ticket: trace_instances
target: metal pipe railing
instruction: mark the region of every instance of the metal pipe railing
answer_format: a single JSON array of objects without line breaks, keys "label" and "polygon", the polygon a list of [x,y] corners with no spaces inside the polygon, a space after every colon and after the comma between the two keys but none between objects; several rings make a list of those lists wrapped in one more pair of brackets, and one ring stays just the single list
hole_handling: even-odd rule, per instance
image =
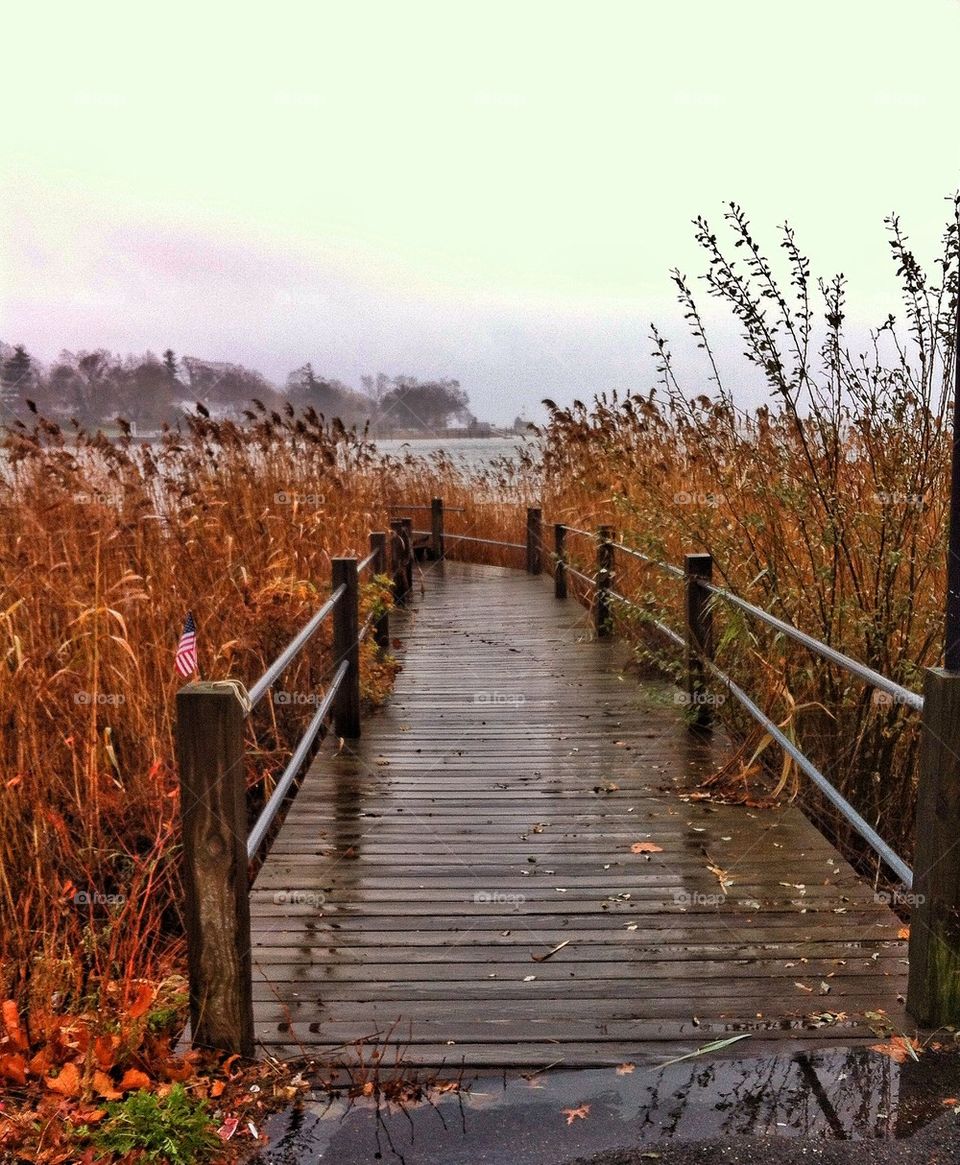
[{"label": "metal pipe railing", "polygon": [[860,679],[867,684],[886,692],[905,705],[922,712],[925,703],[922,696],[889,679],[878,672],[842,653],[729,591],[710,583],[699,581],[698,585],[713,595],[760,620],[772,628],[784,634],[807,649]]},{"label": "metal pipe railing", "polygon": [[273,662],[248,692],[249,701],[251,709],[256,706],[277,679],[316,632],[324,620],[333,610],[346,589],[342,584],[333,592],[329,598]]},{"label": "metal pipe railing", "polygon": [[721,682],[749,713],[794,761],[857,832],[900,879],[909,890],[912,886],[913,872],[906,864],[800,750],[739,686],[710,659],[703,661],[711,675]]},{"label": "metal pipe railing", "polygon": [[445,533],[446,540],[455,540],[495,546],[504,548],[521,549],[526,549],[526,544],[516,543],[483,538],[461,534],[451,533]]},{"label": "metal pipe railing", "polygon": [[643,617],[645,622],[657,630],[681,648],[686,646],[684,638],[672,628],[651,616],[638,604],[615,591],[609,590],[609,597],[626,605],[639,612]]},{"label": "metal pipe railing", "polygon": [[270,796],[250,831],[247,841],[247,858],[252,862],[266,838],[299,772],[307,758],[314,741],[321,730],[339,689],[345,678],[349,667],[349,661],[342,660],[316,711]]},{"label": "metal pipe railing", "polygon": [[625,545],[621,542],[615,542],[613,545],[615,550],[636,558],[663,571],[681,579],[685,577],[682,569],[671,564],[662,562],[653,558],[634,548]]}]

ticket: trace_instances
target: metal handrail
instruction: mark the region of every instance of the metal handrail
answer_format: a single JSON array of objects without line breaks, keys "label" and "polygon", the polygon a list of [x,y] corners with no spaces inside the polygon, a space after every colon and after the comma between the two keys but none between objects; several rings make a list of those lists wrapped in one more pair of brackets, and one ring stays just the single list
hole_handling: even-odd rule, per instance
[{"label": "metal handrail", "polygon": [[567,574],[570,574],[584,582],[589,586],[596,587],[596,580],[584,574],[568,564],[564,564],[564,569]]},{"label": "metal handrail", "polygon": [[704,659],[704,663],[710,673],[726,687],[750,714],[795,762],[845,818],[856,831],[897,875],[908,889],[912,888],[913,872],[830,782],[780,729],[750,698],[737,684],[710,659]]},{"label": "metal handrail", "polygon": [[250,831],[247,841],[247,859],[252,861],[262,845],[297,775],[302,767],[330,709],[337,692],[349,669],[349,662],[345,659],[340,664],[316,711],[279,779],[274,789]]},{"label": "metal handrail", "polygon": [[527,549],[525,544],[494,540],[460,534],[450,533],[444,533],[445,540],[457,540],[508,548]]},{"label": "metal handrail", "polygon": [[[432,506],[423,504],[413,504],[398,503],[394,504],[388,504],[386,508],[390,510],[432,510]],[[450,507],[444,506],[444,513],[458,513],[463,512],[464,507]]]},{"label": "metal handrail", "polygon": [[341,584],[267,669],[248,692],[251,709],[257,705],[273,684],[316,632],[325,618],[330,614],[345,591],[346,587]]},{"label": "metal handrail", "polygon": [[358,562],[357,569],[358,574],[362,573],[378,556],[379,552],[378,550],[374,550],[363,559]]},{"label": "metal handrail", "polygon": [[[713,660],[698,653],[708,673],[722,683],[752,717],[786,753],[909,890],[912,886],[914,872],[799,748]],[[786,635],[823,658],[843,668],[867,683],[891,694],[907,706],[923,711],[923,697],[777,618],[766,611],[703,579],[693,576],[692,580],[709,593],[733,605]],[[648,622],[684,650],[689,644],[674,629],[651,617]],[[616,591],[608,589],[608,597],[643,613],[643,607]],[[684,572],[648,558],[640,552],[614,543],[619,548],[685,577]],[[589,583],[596,583],[567,565],[566,570]]]},{"label": "metal handrail", "polygon": [[671,564],[659,561],[634,548],[625,545],[621,542],[615,542],[611,544],[616,550],[639,559],[650,565],[654,566],[674,576],[682,579],[685,578],[685,572],[681,569]]},{"label": "metal handrail", "polygon": [[358,644],[363,642],[370,630],[377,620],[375,613],[371,612],[358,632],[357,640]]},{"label": "metal handrail", "polygon": [[924,705],[923,696],[889,679],[878,672],[825,644],[761,608],[722,588],[698,578],[697,584],[710,593],[753,616],[797,642],[819,656],[844,669],[864,682],[888,693],[907,706],[922,712]]},{"label": "metal handrail", "polygon": [[683,637],[672,628],[651,616],[638,604],[615,591],[609,589],[608,593],[609,597],[633,608],[645,616],[647,623],[659,631],[677,645],[683,648],[687,647]]},{"label": "metal handrail", "polygon": [[596,532],[591,532],[572,527],[564,524],[564,528],[566,532],[585,537],[595,541],[597,537]]},{"label": "metal handrail", "polygon": [[[700,578],[695,578],[696,584],[712,594],[764,622],[772,628],[786,635],[812,652],[841,668],[868,684],[893,696],[896,700],[913,709],[922,712],[924,704],[923,696],[911,690],[780,619],[770,613],[727,590]],[[610,543],[614,548],[681,579],[687,577],[683,570],[671,564],[662,562],[620,542]],[[587,532],[565,525],[567,531],[588,537],[597,538]],[[568,572],[578,573],[567,565]]]}]

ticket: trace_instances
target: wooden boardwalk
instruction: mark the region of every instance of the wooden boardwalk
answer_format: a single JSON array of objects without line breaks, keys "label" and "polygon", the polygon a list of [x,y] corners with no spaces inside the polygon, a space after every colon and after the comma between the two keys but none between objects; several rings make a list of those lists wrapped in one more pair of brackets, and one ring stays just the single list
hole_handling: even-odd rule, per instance
[{"label": "wooden boardwalk", "polygon": [[[363,737],[337,757],[321,750],[251,891],[256,1035],[261,1046],[276,1054],[319,1053],[364,1039],[395,1044],[409,1063],[484,1066],[601,1065],[685,1053],[710,1040],[751,1030],[742,1054],[796,1042],[873,1042],[862,1013],[884,1008],[898,1031],[911,1029],[897,996],[906,989],[906,943],[896,936],[901,925],[798,809],[757,810],[685,801],[678,795],[722,761],[723,741],[705,742],[686,730],[671,687],[623,676],[623,645],[593,640],[583,608],[554,600],[547,580],[508,569],[446,563],[426,566],[426,591],[394,624],[404,667],[387,707],[364,722]],[[825,1027],[809,1016],[845,1014]]]}]

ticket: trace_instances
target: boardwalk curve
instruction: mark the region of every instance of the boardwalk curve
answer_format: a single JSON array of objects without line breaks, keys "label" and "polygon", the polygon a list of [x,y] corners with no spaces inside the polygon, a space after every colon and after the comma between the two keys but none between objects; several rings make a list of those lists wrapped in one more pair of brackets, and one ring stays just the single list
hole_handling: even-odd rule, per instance
[{"label": "boardwalk curve", "polygon": [[323,749],[305,780],[250,894],[256,1039],[273,1054],[315,1053],[388,1043],[387,1059],[434,1066],[602,1065],[682,1054],[714,1039],[749,1031],[766,1046],[873,1040],[862,1013],[884,1009],[902,1031],[907,949],[897,919],[795,806],[767,811],[683,801],[680,794],[722,761],[725,744],[689,733],[668,685],[637,681],[624,673],[624,645],[595,639],[579,604],[553,599],[547,581],[515,570],[447,562],[428,565],[426,584],[407,613],[394,620],[403,668],[388,704],[337,757]]}]

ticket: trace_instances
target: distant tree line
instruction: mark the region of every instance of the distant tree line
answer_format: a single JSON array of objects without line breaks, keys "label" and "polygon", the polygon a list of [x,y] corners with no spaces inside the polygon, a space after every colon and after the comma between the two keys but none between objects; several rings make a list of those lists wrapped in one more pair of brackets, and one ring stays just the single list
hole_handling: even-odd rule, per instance
[{"label": "distant tree line", "polygon": [[475,431],[490,430],[470,413],[468,395],[454,379],[422,380],[412,376],[363,376],[360,390],[316,373],[309,362],[289,374],[283,387],[272,385],[260,372],[239,365],[177,355],[169,348],[158,357],[152,352],[122,357],[105,349],[72,352],[65,350],[48,366],[38,362],[23,346],[0,343],[0,399],[3,407],[2,424],[24,413],[29,400],[41,414],[62,422],[73,420],[88,428],[112,424],[120,416],[146,432],[175,422],[198,401],[215,417],[239,416],[255,398],[270,408],[280,408],[288,401],[298,408],[312,407],[328,419],[337,417],[346,425],[369,425],[372,435],[431,433],[453,428]]}]

